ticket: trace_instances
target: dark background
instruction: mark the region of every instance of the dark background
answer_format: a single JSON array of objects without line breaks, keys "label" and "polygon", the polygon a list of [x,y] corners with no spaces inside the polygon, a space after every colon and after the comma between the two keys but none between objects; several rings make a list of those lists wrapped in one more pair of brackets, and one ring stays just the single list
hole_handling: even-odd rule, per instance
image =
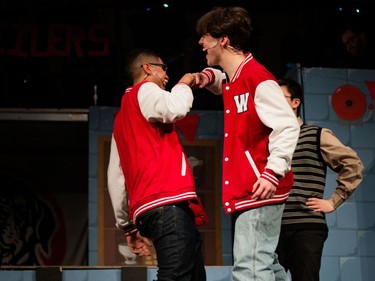
[{"label": "dark background", "polygon": [[[52,1],[0,0],[0,108],[87,108],[94,104],[94,85],[96,85],[98,97],[97,106],[118,106],[123,92],[128,83],[124,74],[124,57],[127,51],[134,47],[149,47],[159,51],[163,59],[168,65],[168,73],[170,77],[169,90],[185,72],[196,72],[206,66],[205,55],[198,44],[199,39],[195,31],[195,22],[203,14],[215,6],[239,5],[248,9],[253,21],[253,33],[248,47],[258,61],[265,65],[277,78],[283,77],[298,63],[303,67],[339,67],[341,59],[345,54],[340,35],[342,25],[354,20],[359,20],[372,32],[371,20],[375,14],[370,0],[315,0],[285,1],[275,0],[243,1],[175,0],[161,1],[98,0]],[[82,57],[77,52],[72,42],[70,55],[31,55],[30,34],[23,34],[22,49],[28,54],[22,57],[13,55],[7,50],[14,45],[17,36],[10,27],[18,24],[37,27],[36,49],[41,52],[47,49],[49,37],[48,26],[52,24],[60,24],[82,28],[85,32]],[[98,24],[103,24],[108,27],[102,35],[109,41],[109,52],[103,56],[89,56],[87,51],[95,47],[87,39],[90,27]],[[201,90],[194,93],[195,99],[192,109],[221,109],[221,98]],[[169,3],[169,8],[164,7],[162,3]]]}]

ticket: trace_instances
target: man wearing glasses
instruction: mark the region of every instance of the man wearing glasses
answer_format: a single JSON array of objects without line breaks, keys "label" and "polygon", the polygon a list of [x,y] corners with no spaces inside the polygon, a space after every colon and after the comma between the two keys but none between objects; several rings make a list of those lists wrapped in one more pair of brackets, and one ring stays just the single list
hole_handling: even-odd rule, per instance
[{"label": "man wearing glasses", "polygon": [[152,241],[157,257],[158,269],[157,280],[191,281],[193,280],[206,281],[206,276],[201,248],[202,243],[197,226],[208,223],[207,217],[196,193],[192,171],[176,131],[174,123],[187,115],[192,106],[193,100],[192,87],[195,82],[195,76],[187,72],[169,92],[164,89],[168,81],[167,67],[155,52],[145,49],[135,49],[128,54],[127,70],[134,84],[127,88],[122,98],[121,107],[115,119],[112,137],[110,160],[108,168],[108,188],[116,220],[116,226],[123,231],[131,251],[139,256],[150,255],[149,247]]},{"label": "man wearing glasses", "polygon": [[[319,281],[319,274],[324,244],[328,236],[328,229],[325,214],[333,212],[347,200],[362,181],[363,164],[355,151],[338,140],[331,130],[304,123],[300,116],[303,99],[303,93],[301,85],[292,79],[280,79],[278,82],[289,105],[292,109],[301,127],[299,138],[292,160],[292,169],[294,177],[294,183],[284,209],[278,246],[276,250],[280,264],[291,273],[292,280],[303,281]],[[323,198],[326,184],[327,166],[336,173],[337,186],[328,199]]]}]

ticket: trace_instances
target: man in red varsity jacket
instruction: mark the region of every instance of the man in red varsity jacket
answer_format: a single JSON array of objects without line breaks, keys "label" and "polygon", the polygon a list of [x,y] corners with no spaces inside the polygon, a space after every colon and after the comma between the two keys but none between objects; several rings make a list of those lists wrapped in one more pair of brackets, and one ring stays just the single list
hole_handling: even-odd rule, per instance
[{"label": "man in red varsity jacket", "polygon": [[288,105],[278,84],[273,75],[264,67],[256,61],[252,54],[244,51],[245,45],[251,30],[251,21],[247,11],[239,7],[216,7],[198,19],[196,27],[198,33],[201,37],[199,43],[205,52],[208,66],[219,66],[222,70],[210,67],[196,74],[196,84],[209,90],[215,94],[222,94],[224,105],[224,134],[222,190],[222,201],[225,212],[236,218],[235,224],[233,254],[234,258],[233,281],[257,280],[255,281],[289,280],[285,270],[278,262],[275,252],[279,236],[283,209],[293,183],[293,176],[291,170],[291,161],[297,142],[300,129],[292,110]]},{"label": "man in red varsity jacket", "polygon": [[193,96],[191,88],[195,82],[194,74],[185,74],[169,93],[164,87],[168,81],[167,68],[159,56],[151,50],[137,49],[129,53],[127,66],[134,85],[127,88],[122,98],[121,107],[115,118],[108,171],[108,188],[115,215],[117,227],[123,230],[132,252],[141,255],[150,255],[147,245],[151,239],[156,252],[158,267],[157,280],[194,281],[205,281],[206,277],[201,247],[202,242],[196,226],[208,223],[204,210],[196,193],[192,172],[175,128],[174,122],[186,116],[192,106]]}]

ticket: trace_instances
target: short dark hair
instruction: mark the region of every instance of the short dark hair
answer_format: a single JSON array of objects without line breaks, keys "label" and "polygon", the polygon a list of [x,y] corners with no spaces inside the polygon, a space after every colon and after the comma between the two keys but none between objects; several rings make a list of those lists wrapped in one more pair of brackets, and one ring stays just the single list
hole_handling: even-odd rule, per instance
[{"label": "short dark hair", "polygon": [[292,79],[287,78],[283,78],[278,80],[278,84],[281,86],[286,86],[288,90],[288,91],[291,95],[291,99],[297,98],[300,100],[300,104],[297,109],[297,116],[300,116],[301,106],[302,105],[304,101],[304,97],[302,88],[300,84],[299,83]]},{"label": "short dark hair", "polygon": [[215,7],[210,11],[205,14],[199,18],[196,24],[196,30],[198,35],[202,36],[208,33],[214,38],[218,38],[224,36],[228,36],[230,43],[232,47],[238,50],[244,50],[247,42],[250,36],[252,27],[251,24],[251,20],[247,10],[241,7]]},{"label": "short dark hair", "polygon": [[361,21],[357,21],[353,20],[351,21],[345,21],[340,27],[340,35],[342,36],[345,32],[350,31],[357,35],[362,32],[367,33],[365,27],[364,29],[364,25]]},{"label": "short dark hair", "polygon": [[134,80],[139,74],[142,70],[141,69],[141,64],[150,61],[160,58],[159,54],[153,50],[148,48],[136,48],[129,51],[126,56],[126,73],[131,80]]}]

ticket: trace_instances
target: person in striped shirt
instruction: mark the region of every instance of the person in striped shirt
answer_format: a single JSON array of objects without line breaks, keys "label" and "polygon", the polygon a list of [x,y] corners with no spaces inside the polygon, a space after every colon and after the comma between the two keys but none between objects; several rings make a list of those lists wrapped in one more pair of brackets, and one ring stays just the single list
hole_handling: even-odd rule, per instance
[{"label": "person in striped shirt", "polygon": [[[294,183],[284,209],[280,236],[276,252],[280,263],[291,274],[292,280],[305,281],[318,281],[324,243],[328,236],[328,229],[325,214],[333,212],[348,199],[361,182],[364,167],[356,152],[351,148],[341,143],[331,130],[314,125],[305,124],[300,115],[301,108],[303,101],[303,90],[299,83],[291,79],[279,79],[278,82],[288,103],[293,110],[301,127],[299,139],[292,160],[292,169],[294,177]],[[324,199],[324,194],[326,182],[327,167],[337,173],[337,185],[329,199]]]}]

